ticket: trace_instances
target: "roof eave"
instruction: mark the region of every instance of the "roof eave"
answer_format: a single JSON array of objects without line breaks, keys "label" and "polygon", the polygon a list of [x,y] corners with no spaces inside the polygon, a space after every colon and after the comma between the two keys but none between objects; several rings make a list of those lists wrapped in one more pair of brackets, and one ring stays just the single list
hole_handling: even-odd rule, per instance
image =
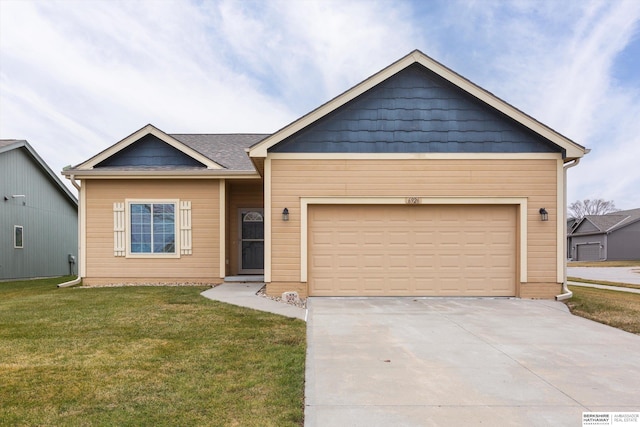
[{"label": "roof eave", "polygon": [[208,169],[190,170],[178,170],[162,171],[157,170],[153,171],[149,170],[104,170],[96,169],[84,170],[75,168],[63,171],[62,174],[69,179],[97,179],[101,178],[114,179],[136,179],[197,178],[261,178],[257,171]]}]

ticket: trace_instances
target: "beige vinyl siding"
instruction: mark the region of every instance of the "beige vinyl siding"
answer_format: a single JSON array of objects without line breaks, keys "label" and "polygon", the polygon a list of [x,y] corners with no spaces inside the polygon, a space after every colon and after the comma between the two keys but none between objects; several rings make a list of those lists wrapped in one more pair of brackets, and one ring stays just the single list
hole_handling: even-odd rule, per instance
[{"label": "beige vinyl siding", "polygon": [[[528,202],[527,245],[528,283],[556,283],[557,235],[557,159],[389,159],[385,160],[369,159],[272,159],[271,163],[272,267],[272,283],[300,282],[300,197],[481,197],[526,197]],[[541,222],[538,211],[543,206],[549,213],[549,221]],[[289,208],[290,220],[284,223],[280,218],[283,207]]]},{"label": "beige vinyl siding", "polygon": [[238,213],[239,209],[263,208],[264,204],[263,191],[263,181],[247,181],[230,183],[228,191],[229,196],[228,225],[229,244],[227,246],[227,259],[229,259],[229,269],[231,275],[237,275],[240,269],[239,264],[239,243],[240,239],[239,230],[239,218]]},{"label": "beige vinyl siding", "polygon": [[[215,180],[84,180],[83,187],[86,197],[86,237],[87,269],[85,273],[87,283],[101,283],[120,280],[135,281],[146,280],[165,281],[188,280],[214,282],[219,281],[219,196],[219,186]],[[130,258],[114,256],[114,222],[113,203],[125,202],[125,199],[151,200],[156,199],[173,199],[191,202],[192,254],[182,255],[178,258]]]}]

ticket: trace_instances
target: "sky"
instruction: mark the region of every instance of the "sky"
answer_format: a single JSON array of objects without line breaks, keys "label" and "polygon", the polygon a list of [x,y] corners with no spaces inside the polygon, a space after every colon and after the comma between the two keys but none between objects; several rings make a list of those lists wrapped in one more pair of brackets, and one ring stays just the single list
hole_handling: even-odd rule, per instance
[{"label": "sky", "polygon": [[0,139],[26,139],[57,174],[67,165],[77,165],[150,123],[168,133],[273,133],[417,48],[429,56],[591,151],[578,166],[568,171],[568,201],[599,198],[614,201],[618,209],[640,208],[640,0],[499,0],[393,0],[389,1],[237,0],[58,1],[0,0]]}]

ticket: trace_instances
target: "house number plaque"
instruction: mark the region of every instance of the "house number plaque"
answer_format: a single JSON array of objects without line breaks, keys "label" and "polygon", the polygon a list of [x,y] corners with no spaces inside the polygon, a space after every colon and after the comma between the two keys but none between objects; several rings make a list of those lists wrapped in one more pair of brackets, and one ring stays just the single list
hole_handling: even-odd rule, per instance
[{"label": "house number plaque", "polygon": [[420,203],[420,199],[417,197],[408,197],[406,200],[406,204],[413,205],[415,205]]}]

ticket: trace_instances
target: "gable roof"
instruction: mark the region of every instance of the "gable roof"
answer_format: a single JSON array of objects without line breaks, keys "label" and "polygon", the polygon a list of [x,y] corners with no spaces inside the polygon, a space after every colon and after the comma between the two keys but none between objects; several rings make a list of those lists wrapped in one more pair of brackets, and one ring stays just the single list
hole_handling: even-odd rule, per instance
[{"label": "gable roof", "polygon": [[181,152],[203,164],[209,169],[222,169],[223,167],[212,160],[201,154],[152,125],[148,124],[117,143],[104,150],[86,161],[74,167],[73,170],[89,170],[94,168],[100,163],[126,148],[133,144],[142,138],[148,135],[152,135]]},{"label": "gable roof", "polygon": [[[71,176],[132,175],[154,173],[160,175],[182,174],[219,175],[241,173],[255,174],[255,168],[245,152],[249,147],[264,138],[267,134],[168,134],[149,124],[84,162],[62,172],[65,176]],[[117,165],[113,165],[109,161],[149,136],[164,143],[195,161],[197,165]]]},{"label": "gable roof", "polygon": [[23,149],[35,162],[43,172],[45,176],[53,183],[63,196],[69,200],[73,205],[77,206],[78,201],[74,194],[65,186],[61,180],[51,169],[30,144],[25,140],[5,139],[7,140],[0,140],[0,153],[8,152],[12,150]]},{"label": "gable roof", "polygon": [[251,147],[249,151],[250,157],[257,159],[266,157],[269,149],[279,143],[319,120],[403,70],[415,64],[419,64],[468,94],[476,98],[547,140],[561,148],[564,153],[565,162],[580,158],[590,151],[536,120],[489,92],[476,85],[418,50],[414,51],[333,99],[288,125]]},{"label": "gable roof", "polygon": [[[595,234],[609,233],[629,225],[640,220],[640,208],[635,209],[620,211],[603,215],[587,215],[580,221],[571,234]],[[580,229],[584,222],[588,222],[595,227],[598,231],[589,231],[585,233],[581,233]]]}]

